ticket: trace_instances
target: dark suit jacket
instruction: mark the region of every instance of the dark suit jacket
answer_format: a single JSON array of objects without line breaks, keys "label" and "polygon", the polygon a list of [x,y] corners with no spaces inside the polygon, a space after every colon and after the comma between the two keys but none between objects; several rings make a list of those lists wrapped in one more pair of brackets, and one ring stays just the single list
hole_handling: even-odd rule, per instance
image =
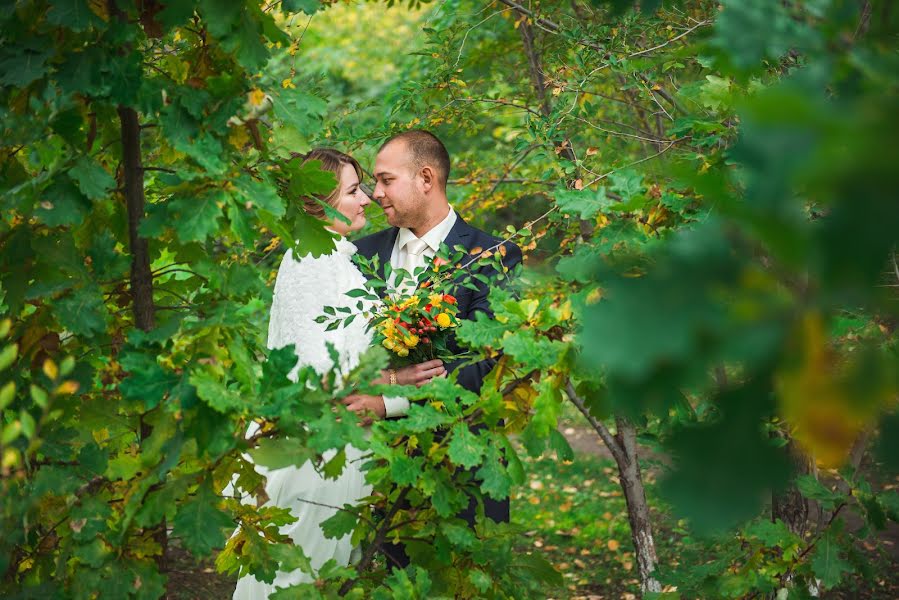
[{"label": "dark suit jacket", "polygon": [[[444,241],[451,251],[457,244],[469,250],[478,247],[488,250],[502,240],[469,225],[457,214],[457,220]],[[492,317],[493,315],[487,300],[489,289],[488,285],[473,279],[472,282],[478,287],[477,291],[458,285],[452,295],[456,296],[460,319],[474,319],[477,312],[481,311]],[[354,242],[360,254],[370,259],[377,254],[382,271],[384,264],[389,263],[400,228],[393,227],[365,237]],[[496,362],[490,358],[461,368],[457,376],[457,380],[465,389],[478,393],[485,378]],[[506,254],[503,260],[503,265],[511,269],[522,261],[522,253],[518,246],[511,242],[505,242]],[[482,273],[492,280],[495,276],[495,272],[491,267],[472,265],[473,273]],[[448,371],[454,371],[464,361],[457,361],[446,366]],[[458,347],[454,347],[455,343],[451,340],[449,345],[452,350],[458,351]]]}]

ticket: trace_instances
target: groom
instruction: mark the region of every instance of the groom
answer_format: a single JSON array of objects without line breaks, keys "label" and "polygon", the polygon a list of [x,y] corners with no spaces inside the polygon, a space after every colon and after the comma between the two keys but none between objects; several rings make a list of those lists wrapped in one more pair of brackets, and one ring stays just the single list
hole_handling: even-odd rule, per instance
[{"label": "groom", "polygon": [[[409,130],[394,136],[382,145],[375,162],[374,173],[376,184],[372,198],[380,204],[391,227],[354,242],[360,254],[370,259],[378,255],[381,268],[388,262],[395,269],[401,268],[410,273],[434,257],[442,242],[452,249],[459,244],[469,251],[475,248],[489,249],[502,241],[465,223],[448,202],[446,189],[450,168],[450,157],[442,142],[431,133],[423,130]],[[473,279],[478,291],[459,286],[453,293],[457,300],[459,319],[474,319],[477,312],[481,311],[493,318],[487,299],[489,289],[486,284]],[[470,391],[479,392],[484,379],[494,365],[493,360],[485,360],[458,369],[457,382]],[[484,497],[485,514],[496,522],[509,522],[509,500],[497,501]],[[381,414],[390,417],[404,415],[410,406],[405,398],[383,398],[384,405]],[[511,269],[521,262],[522,252],[513,242],[505,242],[503,265]],[[473,497],[468,507],[460,516],[473,526],[476,504]],[[409,563],[404,553],[393,551],[391,556],[404,566]],[[489,267],[481,267],[474,270],[489,276],[493,270]],[[448,364],[446,370],[453,371],[458,365]]]}]

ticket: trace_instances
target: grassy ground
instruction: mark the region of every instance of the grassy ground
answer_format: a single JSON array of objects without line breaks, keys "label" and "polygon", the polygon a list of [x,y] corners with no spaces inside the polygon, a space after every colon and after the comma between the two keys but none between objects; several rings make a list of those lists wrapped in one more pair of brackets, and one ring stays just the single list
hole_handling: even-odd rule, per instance
[{"label": "grassy ground", "polygon": [[527,484],[512,499],[513,521],[530,528],[521,549],[539,552],[564,576],[564,588],[546,591],[554,598],[584,597],[633,598],[639,593],[639,587],[624,498],[617,483],[616,471],[612,460],[581,454],[569,465],[550,458],[528,461],[529,477]]}]

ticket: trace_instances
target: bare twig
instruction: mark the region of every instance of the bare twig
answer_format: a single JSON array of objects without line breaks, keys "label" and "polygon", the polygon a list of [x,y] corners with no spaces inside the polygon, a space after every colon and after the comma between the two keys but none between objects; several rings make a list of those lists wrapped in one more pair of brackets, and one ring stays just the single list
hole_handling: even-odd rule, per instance
[{"label": "bare twig", "polygon": [[570,380],[566,384],[566,393],[571,401],[584,416],[603,441],[606,446],[615,459],[618,464],[626,464],[628,461],[624,448],[621,447],[615,438],[604,424],[592,415],[586,405],[584,400],[578,396],[574,387]]},{"label": "bare twig", "polygon": [[634,162],[612,170],[601,175],[585,186],[588,187],[593,185],[613,174],[623,169],[637,165],[657,157],[666,152],[676,144],[690,137],[691,136],[685,136],[671,141],[662,149],[657,153]]}]

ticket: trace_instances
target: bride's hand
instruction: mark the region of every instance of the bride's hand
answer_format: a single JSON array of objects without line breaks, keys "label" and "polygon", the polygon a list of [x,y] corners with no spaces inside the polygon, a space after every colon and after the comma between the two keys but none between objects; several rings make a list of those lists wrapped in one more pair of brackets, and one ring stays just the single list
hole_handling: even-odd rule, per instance
[{"label": "bride's hand", "polygon": [[385,418],[386,414],[385,404],[382,396],[377,396],[362,394],[351,394],[343,399],[342,403],[346,406],[349,411],[355,412],[362,416],[366,413],[372,413],[376,416],[381,419]]},{"label": "bride's hand", "polygon": [[408,366],[396,370],[396,383],[399,385],[414,385],[420,387],[424,385],[434,378],[442,376],[446,374],[446,370],[442,361],[437,359],[413,365]]}]

